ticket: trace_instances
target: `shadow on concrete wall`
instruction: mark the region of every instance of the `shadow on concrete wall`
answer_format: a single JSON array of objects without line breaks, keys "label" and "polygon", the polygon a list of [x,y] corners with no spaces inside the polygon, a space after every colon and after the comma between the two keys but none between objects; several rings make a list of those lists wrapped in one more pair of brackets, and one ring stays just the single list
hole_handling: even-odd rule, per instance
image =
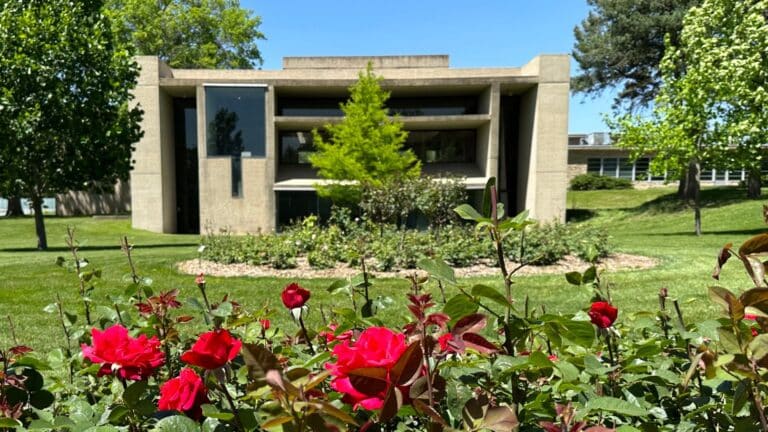
[{"label": "shadow on concrete wall", "polygon": [[122,214],[130,212],[130,184],[127,182],[118,182],[114,187],[103,191],[71,191],[64,194],[60,194],[56,196],[56,216],[63,216],[98,215]]}]

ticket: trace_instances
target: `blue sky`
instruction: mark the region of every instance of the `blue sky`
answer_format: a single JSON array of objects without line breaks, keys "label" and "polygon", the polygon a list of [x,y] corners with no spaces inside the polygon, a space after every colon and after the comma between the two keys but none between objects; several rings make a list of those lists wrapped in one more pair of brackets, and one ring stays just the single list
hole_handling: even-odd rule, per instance
[{"label": "blue sky", "polygon": [[[263,18],[261,29],[268,39],[260,43],[265,69],[280,69],[283,56],[322,55],[387,55],[410,54],[449,54],[451,67],[508,66],[521,66],[539,53],[571,53],[573,44],[573,28],[588,14],[587,0],[477,0],[472,3],[453,0],[392,0],[386,1],[340,0],[320,1],[298,0],[269,1],[241,0],[241,5],[252,10]],[[612,94],[605,94],[596,99],[579,95],[571,96],[569,126],[570,133],[601,131],[605,129],[601,114],[610,112]],[[572,61],[572,74],[576,66]]]}]

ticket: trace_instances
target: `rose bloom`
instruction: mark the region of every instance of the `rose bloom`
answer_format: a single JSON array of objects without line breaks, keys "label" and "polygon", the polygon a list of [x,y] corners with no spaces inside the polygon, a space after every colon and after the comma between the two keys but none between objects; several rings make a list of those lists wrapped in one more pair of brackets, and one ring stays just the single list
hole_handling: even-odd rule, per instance
[{"label": "rose bloom", "polygon": [[259,322],[263,330],[269,330],[271,326],[271,323],[269,319],[263,318],[265,319],[260,319]]},{"label": "rose bloom", "polygon": [[283,304],[289,309],[301,308],[310,299],[310,291],[306,290],[295,283],[292,283],[286,286],[281,294]]},{"label": "rose bloom", "polygon": [[202,416],[202,412],[201,405],[209,402],[206,388],[202,380],[195,371],[189,368],[184,368],[177,377],[169,380],[160,387],[160,398],[158,402],[158,410],[173,410],[185,413],[190,417],[199,420]]},{"label": "rose bloom", "polygon": [[615,321],[618,314],[618,309],[611,305],[610,303],[601,301],[592,303],[588,314],[593,324],[600,328],[609,328]]},{"label": "rose bloom", "polygon": [[82,353],[84,357],[94,363],[102,365],[98,372],[98,376],[108,375],[114,373],[122,379],[137,380],[142,380],[152,375],[157,368],[164,364],[164,355],[160,348],[160,341],[155,337],[149,338],[145,335],[141,335],[137,338],[130,337],[126,328],[120,325],[115,325],[102,331],[92,328],[92,346],[81,344]]},{"label": "rose bloom", "polygon": [[343,332],[338,335],[335,334],[338,328],[338,324],[334,323],[328,324],[328,330],[320,331],[317,335],[321,338],[325,338],[326,344],[330,344],[334,342],[337,342],[351,339],[353,336],[353,330],[347,330]]},{"label": "rose bloom", "polygon": [[235,358],[241,349],[242,343],[240,340],[233,338],[227,330],[222,329],[201,334],[190,350],[181,355],[181,360],[188,364],[201,367],[205,369],[217,369],[224,366],[228,362]]},{"label": "rose bloom", "polygon": [[370,410],[380,409],[383,405],[386,389],[376,393],[366,394],[353,387],[348,374],[355,369],[377,367],[385,368],[389,373],[406,348],[405,337],[402,333],[395,333],[391,330],[383,327],[372,327],[363,331],[356,342],[346,340],[334,347],[332,353],[336,358],[336,363],[327,363],[326,367],[334,378],[331,382],[331,388],[344,394],[343,401],[353,405],[354,410],[360,407]]}]

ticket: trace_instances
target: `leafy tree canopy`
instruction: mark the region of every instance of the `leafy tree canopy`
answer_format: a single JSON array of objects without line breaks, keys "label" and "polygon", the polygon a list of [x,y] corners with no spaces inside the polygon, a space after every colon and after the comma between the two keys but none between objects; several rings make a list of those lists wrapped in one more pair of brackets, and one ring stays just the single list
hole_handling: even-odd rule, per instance
[{"label": "leafy tree canopy", "polygon": [[581,70],[572,80],[572,90],[594,95],[608,88],[621,87],[615,99],[616,108],[626,103],[630,108],[649,105],[658,91],[661,80],[659,65],[665,53],[665,35],[670,35],[672,45],[677,44],[685,13],[693,6],[699,4],[702,0],[587,0],[592,9],[589,14],[574,31],[576,40],[573,55]]},{"label": "leafy tree canopy", "polygon": [[102,0],[15,0],[0,3],[0,144],[0,183],[31,199],[35,214],[39,248],[45,249],[47,244],[42,216],[42,200],[44,196],[71,190],[82,190],[95,185],[112,185],[119,179],[127,179],[131,165],[132,144],[140,138],[141,110],[128,104],[138,76],[138,67],[134,61],[128,44],[113,33],[110,21],[102,12]]},{"label": "leafy tree canopy", "polygon": [[133,41],[139,55],[157,55],[174,68],[193,68],[250,69],[263,63],[256,41],[266,39],[259,29],[262,19],[249,10],[241,7],[238,0],[107,0],[107,5],[114,18],[115,28]]},{"label": "leafy tree canopy", "polygon": [[[322,178],[341,181],[353,181],[358,185],[380,187],[400,178],[414,178],[420,175],[421,164],[412,151],[402,149],[407,137],[407,133],[398,119],[388,117],[388,111],[385,104],[391,94],[380,87],[381,78],[373,73],[370,62],[366,70],[360,72],[358,81],[350,87],[350,99],[340,106],[345,116],[341,123],[325,125],[329,138],[324,138],[317,130],[313,130],[313,141],[317,151],[310,157],[310,161]],[[329,197],[338,202],[359,199],[359,188],[337,182],[327,186],[318,186],[318,194]]]},{"label": "leafy tree canopy", "polygon": [[663,86],[656,98],[652,115],[648,118],[626,115],[616,122],[620,145],[632,149],[635,155],[652,153],[656,154],[650,169],[657,174],[667,170],[679,173],[687,171],[694,190],[698,192],[700,180],[698,173],[702,163],[718,167],[746,167],[758,177],[764,142],[768,142],[768,115],[764,108],[768,102],[768,25],[765,14],[768,9],[768,0],[704,0],[701,6],[692,8],[685,19],[679,46],[673,46],[669,41],[661,66]]}]

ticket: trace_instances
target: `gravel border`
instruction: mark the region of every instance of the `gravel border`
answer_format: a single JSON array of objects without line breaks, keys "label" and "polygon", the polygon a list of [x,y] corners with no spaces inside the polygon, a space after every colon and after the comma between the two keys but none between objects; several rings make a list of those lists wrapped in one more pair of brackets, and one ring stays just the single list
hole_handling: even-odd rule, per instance
[{"label": "gravel border", "polygon": [[[177,263],[176,268],[180,273],[195,275],[202,273],[206,275],[224,277],[275,277],[301,279],[324,278],[341,278],[353,276],[360,273],[359,267],[351,267],[341,262],[336,268],[324,269],[317,269],[310,267],[305,257],[299,257],[297,261],[297,267],[292,269],[275,269],[268,266],[258,266],[246,264],[223,264],[205,260],[194,259]],[[658,260],[649,257],[620,253],[614,253],[599,262],[599,266],[609,271],[648,269],[654,267],[658,264]],[[543,266],[526,266],[518,271],[516,275],[559,274],[564,274],[571,271],[578,271],[583,272],[591,265],[574,256],[568,255],[556,264]],[[484,264],[473,265],[475,266],[455,268],[456,277],[487,276],[500,275],[498,268]],[[380,278],[399,278],[421,271],[415,269],[386,272],[370,272]],[[508,268],[513,269],[518,263],[508,262]]]}]

